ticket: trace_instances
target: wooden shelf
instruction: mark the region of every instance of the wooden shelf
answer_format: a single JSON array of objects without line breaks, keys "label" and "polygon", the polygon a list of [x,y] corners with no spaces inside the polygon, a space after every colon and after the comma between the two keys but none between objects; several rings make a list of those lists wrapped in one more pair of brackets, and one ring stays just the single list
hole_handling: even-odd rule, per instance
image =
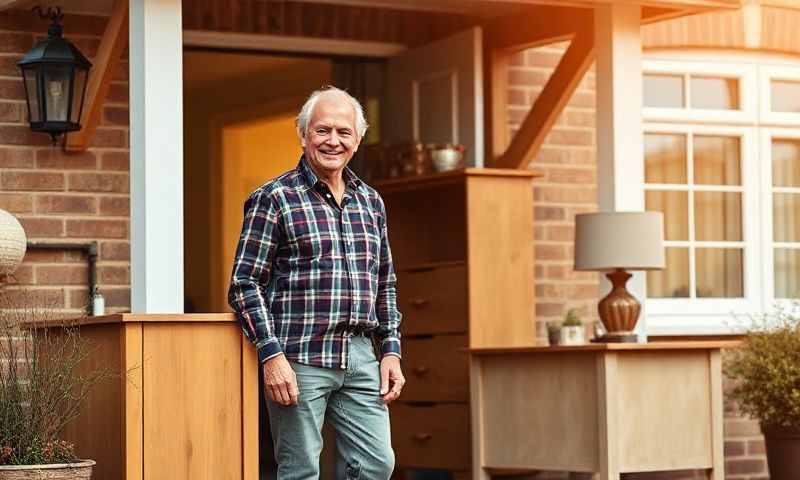
[{"label": "wooden shelf", "polygon": [[373,186],[381,192],[389,193],[433,187],[444,184],[451,184],[463,181],[469,177],[516,177],[535,178],[542,177],[544,173],[526,170],[506,169],[484,168],[465,168],[450,171],[419,176],[413,176],[390,179],[382,179],[374,182]]},{"label": "wooden shelf", "polygon": [[463,260],[454,260],[452,261],[439,261],[425,262],[399,267],[397,270],[401,272],[413,272],[443,268],[465,266],[467,261]]}]

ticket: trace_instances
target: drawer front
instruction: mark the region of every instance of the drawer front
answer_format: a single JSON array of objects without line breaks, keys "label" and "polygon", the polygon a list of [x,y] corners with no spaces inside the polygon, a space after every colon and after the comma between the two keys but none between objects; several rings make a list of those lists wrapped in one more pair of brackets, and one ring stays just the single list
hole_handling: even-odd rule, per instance
[{"label": "drawer front", "polygon": [[465,335],[444,335],[423,338],[412,338],[403,341],[403,368],[406,381],[401,398],[405,401],[456,402],[469,402],[469,356],[465,350],[469,342]]},{"label": "drawer front", "polygon": [[426,270],[397,273],[398,281],[398,305],[404,316],[401,328],[401,332],[408,335],[446,333],[459,333],[467,331],[467,283],[466,266],[443,267]]},{"label": "drawer front", "polygon": [[410,405],[396,401],[390,408],[393,447],[396,455],[396,464],[398,468],[434,468],[456,470],[466,470],[471,468],[471,443],[469,427],[469,404],[422,406]]}]

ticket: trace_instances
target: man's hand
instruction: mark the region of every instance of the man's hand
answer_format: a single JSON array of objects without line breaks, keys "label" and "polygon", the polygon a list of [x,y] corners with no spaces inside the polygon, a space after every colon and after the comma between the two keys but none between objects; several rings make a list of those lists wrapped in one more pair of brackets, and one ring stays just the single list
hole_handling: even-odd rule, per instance
[{"label": "man's hand", "polygon": [[402,373],[400,363],[400,358],[395,355],[386,355],[381,359],[380,366],[380,370],[381,382],[380,393],[384,402],[388,404],[399,397],[405,381],[405,379]]},{"label": "man's hand", "polygon": [[299,391],[295,373],[285,356],[281,354],[265,361],[262,369],[265,391],[268,398],[277,403],[285,406],[296,405],[298,401]]}]

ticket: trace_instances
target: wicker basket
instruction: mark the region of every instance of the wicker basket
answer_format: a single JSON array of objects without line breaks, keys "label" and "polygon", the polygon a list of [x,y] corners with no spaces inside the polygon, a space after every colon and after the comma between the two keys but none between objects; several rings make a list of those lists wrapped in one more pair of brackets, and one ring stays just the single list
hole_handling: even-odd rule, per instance
[{"label": "wicker basket", "polygon": [[0,466],[0,480],[90,480],[92,473],[92,467],[97,463],[92,460],[84,460],[76,463],[66,464],[26,465]]}]

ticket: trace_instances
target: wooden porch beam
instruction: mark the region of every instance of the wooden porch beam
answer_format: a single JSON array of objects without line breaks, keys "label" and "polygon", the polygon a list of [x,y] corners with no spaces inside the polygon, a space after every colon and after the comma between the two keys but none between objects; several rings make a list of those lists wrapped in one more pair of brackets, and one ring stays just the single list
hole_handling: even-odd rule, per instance
[{"label": "wooden porch beam", "polygon": [[525,169],[538,151],[546,136],[569,100],[586,72],[590,67],[595,57],[593,23],[589,23],[579,30],[526,117],[517,133],[504,153],[494,165],[499,168]]},{"label": "wooden porch beam", "polygon": [[128,43],[128,15],[129,9],[128,0],[116,0],[107,24],[89,75],[81,121],[82,129],[67,135],[64,150],[70,152],[78,152],[86,150],[89,146],[102,116],[104,102],[108,93],[114,71],[119,62],[122,52]]}]

